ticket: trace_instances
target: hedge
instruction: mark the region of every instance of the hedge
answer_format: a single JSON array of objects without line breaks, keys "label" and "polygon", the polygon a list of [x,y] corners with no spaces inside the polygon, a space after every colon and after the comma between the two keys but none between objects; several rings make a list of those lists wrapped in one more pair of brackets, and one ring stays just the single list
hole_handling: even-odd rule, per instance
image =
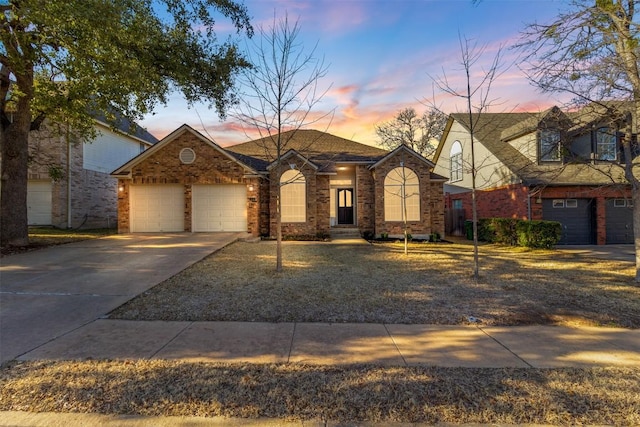
[{"label": "hedge", "polygon": [[[562,228],[560,223],[555,221],[532,221],[507,218],[484,218],[478,220],[478,240],[493,243],[497,243],[515,246],[522,246],[534,248],[551,248],[555,246],[561,238]],[[465,227],[466,235],[469,240],[473,240],[473,221],[465,221]]]}]

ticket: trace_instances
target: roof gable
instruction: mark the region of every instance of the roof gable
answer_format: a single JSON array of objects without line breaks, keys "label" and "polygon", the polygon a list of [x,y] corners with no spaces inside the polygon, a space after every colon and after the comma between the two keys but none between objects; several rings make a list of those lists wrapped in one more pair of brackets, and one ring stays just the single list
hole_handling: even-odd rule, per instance
[{"label": "roof gable", "polygon": [[[285,154],[281,156],[280,162],[283,162],[292,157],[294,157],[302,161],[305,165],[309,165],[313,169],[317,170],[319,169],[318,165],[317,165],[310,161],[310,160],[293,149],[289,149]],[[267,166],[267,170],[269,170],[276,166],[279,162],[276,160]]]},{"label": "roof gable", "polygon": [[188,125],[184,124],[160,141],[148,149],[144,151],[111,173],[111,175],[118,176],[127,175],[131,169],[148,158],[161,150],[186,132],[193,134],[201,141],[214,149],[224,156],[236,162],[246,169],[251,173],[257,173],[257,171],[253,168],[232,155],[212,141]]},{"label": "roof gable", "polygon": [[400,145],[395,149],[382,158],[378,161],[369,167],[369,169],[374,169],[385,162],[401,153],[406,153],[416,158],[427,165],[430,168],[434,168],[435,164],[409,147],[405,145]]}]

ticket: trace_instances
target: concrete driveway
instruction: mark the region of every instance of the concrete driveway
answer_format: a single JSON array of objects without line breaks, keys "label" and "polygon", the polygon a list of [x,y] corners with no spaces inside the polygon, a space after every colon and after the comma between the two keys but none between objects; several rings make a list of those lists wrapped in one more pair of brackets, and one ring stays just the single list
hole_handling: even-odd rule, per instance
[{"label": "concrete driveway", "polygon": [[556,246],[556,249],[584,256],[607,260],[635,262],[635,248],[633,244],[613,244],[611,245],[560,245]]},{"label": "concrete driveway", "polygon": [[246,233],[176,233],[172,234],[124,234],[48,248],[32,252],[14,255],[0,259],[0,363],[13,359],[44,344],[103,316],[128,300],[177,273],[211,253],[240,238],[248,237]]}]

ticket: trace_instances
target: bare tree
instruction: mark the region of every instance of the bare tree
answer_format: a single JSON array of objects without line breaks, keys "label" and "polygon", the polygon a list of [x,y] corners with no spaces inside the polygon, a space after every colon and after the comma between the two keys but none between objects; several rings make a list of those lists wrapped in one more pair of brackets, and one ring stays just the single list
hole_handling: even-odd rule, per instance
[{"label": "bare tree", "polygon": [[[435,79],[436,86],[445,93],[455,97],[464,99],[468,115],[468,128],[470,136],[470,161],[464,166],[470,171],[472,179],[471,191],[474,253],[474,260],[473,277],[477,280],[479,276],[477,195],[476,180],[479,168],[476,163],[475,142],[475,136],[478,124],[482,118],[482,114],[487,112],[496,100],[490,98],[491,87],[496,80],[506,69],[502,61],[502,47],[498,49],[488,67],[478,72],[476,68],[483,57],[486,49],[460,36],[460,63],[464,77],[465,86],[461,88],[456,87],[447,77],[446,72],[443,71],[443,76]],[[472,77],[472,71],[475,76],[481,76],[477,79]]]},{"label": "bare tree", "polygon": [[435,151],[436,145],[442,134],[447,120],[447,116],[435,107],[431,107],[420,116],[418,114],[414,108],[410,107],[399,111],[393,119],[389,121],[376,126],[375,129],[380,141],[380,145],[388,149],[392,150],[401,145],[406,145],[427,158],[432,156]]},{"label": "bare tree", "polygon": [[[291,27],[287,16],[279,20],[274,17],[273,24],[268,28],[259,28],[260,39],[253,44],[248,57],[253,67],[243,72],[243,81],[245,90],[236,111],[235,117],[243,124],[258,132],[266,158],[270,159],[277,176],[281,174],[282,160],[295,136],[296,131],[327,118],[332,112],[313,115],[312,112],[329,88],[320,89],[320,80],[327,75],[328,67],[323,60],[315,57],[317,44],[307,52],[299,41],[300,27],[297,20]],[[295,175],[283,182],[277,181],[276,220],[277,257],[276,264],[276,271],[282,271],[282,212],[281,195],[283,186],[299,182],[300,175]]]},{"label": "bare tree", "polygon": [[[572,0],[567,9],[561,13],[549,24],[531,24],[522,33],[522,41],[516,46],[526,53],[522,66],[528,73],[530,80],[544,92],[559,92],[574,95],[573,105],[595,104],[613,124],[625,123],[626,127],[620,140],[621,158],[620,167],[624,168],[624,177],[631,187],[633,203],[633,220],[636,262],[635,282],[640,282],[640,180],[637,168],[640,163],[640,151],[635,140],[638,130],[640,114],[640,51],[638,47],[640,40],[640,29],[635,12],[639,2],[635,0]],[[623,103],[609,101],[628,101]]]}]

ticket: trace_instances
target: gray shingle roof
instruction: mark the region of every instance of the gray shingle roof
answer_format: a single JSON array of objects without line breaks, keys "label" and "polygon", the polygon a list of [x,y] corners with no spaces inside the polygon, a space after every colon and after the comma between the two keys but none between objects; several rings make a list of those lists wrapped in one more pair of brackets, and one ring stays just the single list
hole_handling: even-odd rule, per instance
[{"label": "gray shingle roof", "polygon": [[[600,113],[603,109],[582,110],[578,112],[564,114],[555,107],[544,112],[532,113],[492,113],[472,114],[474,125],[474,138],[479,141],[501,162],[516,176],[529,185],[601,185],[624,182],[624,170],[615,163],[589,164],[571,163],[562,165],[552,164],[540,164],[533,162],[509,143],[511,139],[536,131],[540,122],[549,116],[551,112],[561,113],[555,119],[571,121],[569,130],[578,130],[601,117]],[[451,117],[470,131],[469,114],[451,114]]]},{"label": "gray shingle roof", "polygon": [[[385,150],[360,143],[316,130],[297,130],[280,133],[281,143],[281,156],[290,150],[294,150],[314,163],[319,165],[322,171],[332,171],[334,163],[374,163],[389,153]],[[272,137],[267,137],[227,147],[225,149],[241,161],[259,170],[266,170],[266,166],[276,159],[276,134]]]}]

